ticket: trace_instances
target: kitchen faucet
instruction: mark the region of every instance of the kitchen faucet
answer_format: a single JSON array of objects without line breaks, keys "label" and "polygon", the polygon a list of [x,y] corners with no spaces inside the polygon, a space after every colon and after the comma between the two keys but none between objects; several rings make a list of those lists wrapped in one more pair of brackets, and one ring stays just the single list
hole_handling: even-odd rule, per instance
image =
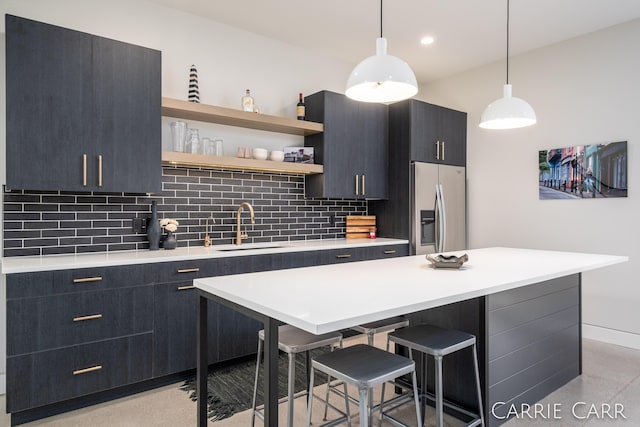
[{"label": "kitchen faucet", "polygon": [[213,220],[212,221],[212,224],[215,224],[215,220],[212,216],[208,216],[206,220],[205,225],[205,231],[204,246],[208,248],[211,244],[211,240],[209,234],[209,219]]},{"label": "kitchen faucet", "polygon": [[239,207],[237,211],[237,225],[236,238],[235,245],[241,245],[243,239],[249,238],[246,232],[243,235],[241,232],[241,214],[245,205],[249,210],[251,223],[255,225],[254,211],[252,205],[247,202],[242,202]]}]

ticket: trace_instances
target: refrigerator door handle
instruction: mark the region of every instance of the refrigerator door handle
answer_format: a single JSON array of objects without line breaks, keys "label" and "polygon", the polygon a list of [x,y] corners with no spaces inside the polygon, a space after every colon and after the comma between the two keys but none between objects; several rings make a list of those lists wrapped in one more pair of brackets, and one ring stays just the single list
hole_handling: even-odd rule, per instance
[{"label": "refrigerator door handle", "polygon": [[440,227],[439,225],[441,221],[440,209],[440,205],[439,198],[440,200],[439,189],[439,184],[435,184],[435,196],[436,194],[435,201],[434,211],[435,221],[434,228],[435,240],[434,238],[435,250],[436,252],[440,252]]},{"label": "refrigerator door handle", "polygon": [[436,193],[435,214],[435,246],[436,252],[443,252],[445,239],[444,238],[445,227],[444,227],[446,219],[444,216],[444,207],[442,189],[442,185],[438,183],[435,186]]},{"label": "refrigerator door handle", "polygon": [[446,231],[447,227],[446,223],[447,219],[445,207],[444,192],[442,184],[438,184],[439,191],[440,195],[439,199],[440,203],[440,212],[441,216],[440,227],[440,251],[442,252],[446,251],[445,244],[447,240]]}]

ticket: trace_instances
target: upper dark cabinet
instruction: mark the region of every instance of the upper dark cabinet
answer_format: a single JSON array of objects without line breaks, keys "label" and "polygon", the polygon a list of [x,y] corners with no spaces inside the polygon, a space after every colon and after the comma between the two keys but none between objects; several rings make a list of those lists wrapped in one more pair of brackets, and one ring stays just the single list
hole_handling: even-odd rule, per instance
[{"label": "upper dark cabinet", "polygon": [[161,191],[161,55],[158,51],[18,17],[6,15],[7,171],[7,188],[16,189],[146,193]]},{"label": "upper dark cabinet", "polygon": [[306,111],[306,119],[324,123],[324,132],[305,137],[305,146],[313,147],[316,161],[324,165],[324,174],[305,176],[305,196],[356,199],[386,199],[388,195],[387,177],[388,173],[388,129],[387,106],[382,104],[363,103],[351,100],[341,94],[328,91],[322,91],[305,97]]},{"label": "upper dark cabinet", "polygon": [[466,166],[466,143],[467,113],[458,111],[416,100],[409,100],[394,104],[388,107],[396,112],[395,117],[403,116],[398,124],[406,126],[410,141],[410,152],[411,160],[424,162],[445,164],[459,166]]}]

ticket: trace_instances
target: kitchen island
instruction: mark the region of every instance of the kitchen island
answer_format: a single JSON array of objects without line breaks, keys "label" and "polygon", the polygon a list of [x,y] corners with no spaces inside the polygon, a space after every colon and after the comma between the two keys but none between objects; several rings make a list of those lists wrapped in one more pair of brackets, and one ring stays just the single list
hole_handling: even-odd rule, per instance
[{"label": "kitchen island", "polygon": [[[206,389],[207,305],[210,299],[262,321],[265,329],[265,394],[268,398],[265,420],[267,427],[277,425],[277,327],[282,321],[317,335],[395,316],[410,314],[412,322],[425,320],[451,327],[467,324],[478,337],[483,388],[488,425],[498,425],[504,421],[499,413],[490,412],[496,402],[514,403],[534,402],[581,373],[580,330],[580,273],[628,261],[628,257],[506,248],[468,250],[469,260],[460,270],[433,269],[423,256],[418,256],[201,279],[193,281],[199,294],[198,312],[198,389]],[[206,403],[198,399],[198,424],[206,426]],[[465,404],[463,389],[452,400]]]}]

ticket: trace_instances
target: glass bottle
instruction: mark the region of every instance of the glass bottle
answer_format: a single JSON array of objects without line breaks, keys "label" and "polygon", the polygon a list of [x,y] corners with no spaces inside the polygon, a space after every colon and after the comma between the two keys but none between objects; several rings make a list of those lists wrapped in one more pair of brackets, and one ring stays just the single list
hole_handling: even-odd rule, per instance
[{"label": "glass bottle", "polygon": [[250,94],[250,90],[246,88],[246,93],[241,99],[242,110],[245,111],[250,112],[254,112],[254,99]]},{"label": "glass bottle", "polygon": [[299,101],[296,106],[297,118],[299,120],[305,120],[305,104],[304,102],[302,93],[299,93]]}]

